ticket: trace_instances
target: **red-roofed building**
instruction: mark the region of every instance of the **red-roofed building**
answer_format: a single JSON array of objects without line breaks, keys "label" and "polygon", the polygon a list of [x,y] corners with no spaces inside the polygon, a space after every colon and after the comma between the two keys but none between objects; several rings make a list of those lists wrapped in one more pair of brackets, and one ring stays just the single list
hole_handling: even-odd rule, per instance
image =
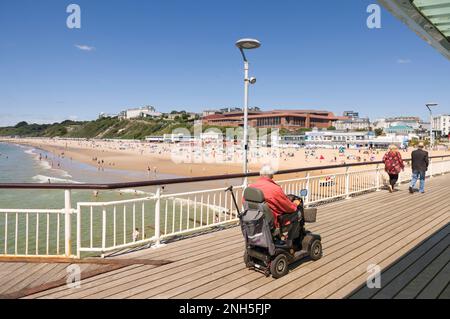
[{"label": "red-roofed building", "polygon": [[[346,117],[335,116],[334,113],[328,111],[310,110],[275,110],[273,111],[263,112],[249,111],[248,121],[250,127],[259,128],[282,128],[290,130],[297,130],[303,128],[327,128],[331,126],[334,121],[348,118]],[[219,126],[236,127],[243,126],[243,112],[229,112],[231,113],[217,114],[203,117],[202,122],[206,125]]]}]

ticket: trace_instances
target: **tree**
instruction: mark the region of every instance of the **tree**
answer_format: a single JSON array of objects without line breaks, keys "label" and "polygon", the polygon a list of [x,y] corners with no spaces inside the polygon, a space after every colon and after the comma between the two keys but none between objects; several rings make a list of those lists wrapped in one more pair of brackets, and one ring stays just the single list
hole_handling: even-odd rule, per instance
[{"label": "tree", "polygon": [[335,131],[336,129],[336,127],[334,126],[330,126],[326,129],[329,131]]},{"label": "tree", "polygon": [[374,130],[376,136],[380,136],[383,135],[384,132],[382,128],[377,128],[376,130],[375,128],[375,132]]},{"label": "tree", "polygon": [[15,125],[15,128],[19,128],[21,127],[28,126],[28,123],[26,121],[22,121],[18,123]]}]

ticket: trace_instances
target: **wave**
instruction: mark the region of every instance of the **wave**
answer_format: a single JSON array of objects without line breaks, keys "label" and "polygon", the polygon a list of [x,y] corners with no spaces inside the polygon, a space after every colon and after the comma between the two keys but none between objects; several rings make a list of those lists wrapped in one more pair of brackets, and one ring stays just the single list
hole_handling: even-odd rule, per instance
[{"label": "wave", "polygon": [[40,159],[39,164],[43,169],[50,170],[51,168],[51,166],[48,161],[42,160],[41,161]]},{"label": "wave", "polygon": [[24,150],[24,153],[31,155],[37,155],[34,151],[36,150],[34,149],[28,149]]},{"label": "wave", "polygon": [[52,168],[52,167],[49,161],[43,158],[40,158],[39,154],[35,153],[36,149],[27,149],[23,152],[25,153],[34,156],[34,159],[37,161],[41,168],[45,170],[52,170],[58,172],[61,176],[62,177],[71,178],[72,176],[66,171],[62,169],[56,168]]},{"label": "wave", "polygon": [[80,182],[69,179],[59,178],[49,176],[41,175],[37,175],[32,177],[32,179],[40,183],[66,183],[77,184],[81,184]]}]

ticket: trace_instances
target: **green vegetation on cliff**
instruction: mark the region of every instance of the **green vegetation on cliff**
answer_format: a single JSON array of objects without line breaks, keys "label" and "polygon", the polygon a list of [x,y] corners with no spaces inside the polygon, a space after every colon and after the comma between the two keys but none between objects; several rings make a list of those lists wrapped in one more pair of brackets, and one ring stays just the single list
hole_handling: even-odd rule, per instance
[{"label": "green vegetation on cliff", "polygon": [[[172,133],[175,129],[179,128],[187,129],[192,135],[194,132],[194,121],[190,121],[180,117],[179,119],[174,120],[170,120],[162,118],[158,119],[140,119],[130,120],[106,117],[91,121],[65,121],[60,123],[46,124],[30,124],[26,122],[21,122],[14,126],[0,128],[0,136],[39,137],[55,137],[78,138],[109,138],[132,139],[143,139],[148,136],[159,136]],[[217,127],[220,131],[225,132],[226,128],[222,127]],[[210,126],[201,128],[204,130]]]}]

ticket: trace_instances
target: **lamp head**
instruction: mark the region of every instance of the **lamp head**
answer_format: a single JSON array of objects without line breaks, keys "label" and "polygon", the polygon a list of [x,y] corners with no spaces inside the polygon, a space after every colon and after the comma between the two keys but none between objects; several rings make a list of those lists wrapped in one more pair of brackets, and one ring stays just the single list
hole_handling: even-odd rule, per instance
[{"label": "lamp head", "polygon": [[431,107],[435,107],[439,105],[436,103],[427,103],[426,106],[431,113],[431,110],[432,112]]},{"label": "lamp head", "polygon": [[258,40],[249,38],[245,38],[237,41],[236,44],[237,47],[242,50],[245,49],[255,49],[260,47],[261,45],[261,44]]}]

